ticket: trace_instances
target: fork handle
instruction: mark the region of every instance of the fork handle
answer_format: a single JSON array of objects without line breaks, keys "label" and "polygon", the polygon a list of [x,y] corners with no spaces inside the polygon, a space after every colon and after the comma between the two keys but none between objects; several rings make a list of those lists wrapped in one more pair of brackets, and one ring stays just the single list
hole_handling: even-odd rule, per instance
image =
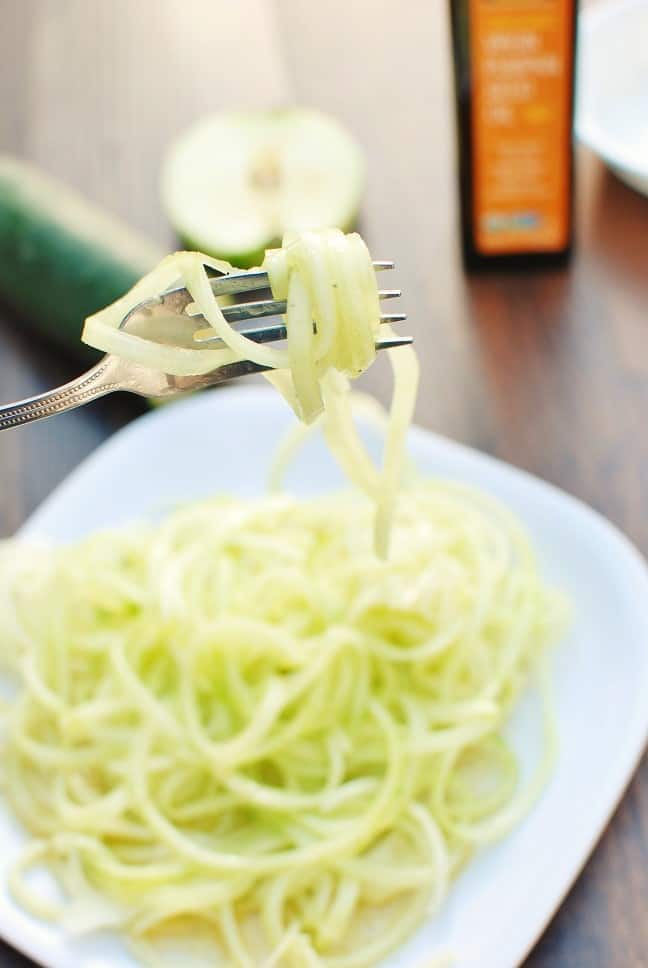
[{"label": "fork handle", "polygon": [[122,387],[116,375],[115,357],[105,356],[92,368],[80,376],[66,384],[53,390],[42,393],[12,404],[0,405],[0,431],[45,418],[58,413],[74,409]]}]

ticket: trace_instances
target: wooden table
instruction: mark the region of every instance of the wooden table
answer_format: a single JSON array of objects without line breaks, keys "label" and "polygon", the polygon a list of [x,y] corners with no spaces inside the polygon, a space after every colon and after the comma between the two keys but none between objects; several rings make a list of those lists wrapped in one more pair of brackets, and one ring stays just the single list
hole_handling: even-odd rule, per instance
[{"label": "wooden table", "polygon": [[[0,0],[0,148],[32,159],[169,246],[172,241],[158,205],[156,178],[163,145],[196,116],[234,101],[240,105],[270,104],[295,99],[331,111],[347,123],[368,150],[369,182],[362,227],[376,257],[397,259],[398,273],[425,374],[416,418],[420,423],[532,471],[592,504],[615,522],[648,553],[648,202],[623,186],[584,150],[578,156],[578,243],[569,271],[467,278],[460,267],[445,0],[409,0],[399,6],[388,0],[276,0],[275,5],[255,0]],[[638,968],[648,963],[648,771],[645,762],[590,862],[527,964],[528,968]],[[79,461],[138,411],[128,398],[103,401],[92,408],[0,435],[0,534],[9,534]],[[75,363],[50,354],[5,314],[0,323],[0,398],[14,400],[59,382],[75,373]],[[388,394],[385,370],[377,367],[369,382],[382,398]],[[18,965],[21,959],[3,947],[0,964]]]}]

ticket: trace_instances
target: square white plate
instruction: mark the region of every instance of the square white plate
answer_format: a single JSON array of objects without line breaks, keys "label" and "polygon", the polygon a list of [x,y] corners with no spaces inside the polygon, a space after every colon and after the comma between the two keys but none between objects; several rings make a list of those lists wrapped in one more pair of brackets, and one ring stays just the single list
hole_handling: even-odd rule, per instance
[{"label": "square white plate", "polygon": [[[385,963],[383,968],[419,968],[422,958],[438,950],[454,953],[456,968],[512,968],[520,964],[558,906],[594,846],[634,770],[648,735],[648,574],[644,562],[627,540],[599,515],[557,489],[505,464],[419,429],[411,431],[411,452],[424,471],[477,485],[504,501],[518,514],[532,534],[546,578],[565,589],[573,601],[574,617],[570,632],[555,654],[554,672],[561,743],[559,762],[548,788],[528,818],[502,842],[478,855],[454,884],[440,914]],[[175,503],[221,491],[253,496],[263,491],[265,473],[278,439],[294,418],[276,394],[269,389],[239,387],[198,396],[148,414],[114,436],[65,481],[24,526],[22,535],[69,541],[96,529],[157,512]],[[14,905],[3,885],[0,891],[0,936],[49,968],[131,968],[135,963],[118,937],[67,938],[56,929],[33,920]],[[320,439],[311,440],[289,476],[290,489],[305,495],[340,484],[340,477]],[[530,767],[537,752],[533,699],[523,702],[512,724],[512,738],[525,764]],[[5,810],[0,813],[2,845],[0,880],[21,844],[21,834]],[[367,433],[370,446],[378,443]]]}]

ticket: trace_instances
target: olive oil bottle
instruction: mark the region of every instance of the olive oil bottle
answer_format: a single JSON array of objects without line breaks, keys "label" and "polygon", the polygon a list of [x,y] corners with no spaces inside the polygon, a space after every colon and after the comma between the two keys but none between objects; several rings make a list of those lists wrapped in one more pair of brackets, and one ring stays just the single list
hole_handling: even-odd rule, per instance
[{"label": "olive oil bottle", "polygon": [[450,0],[454,63],[463,254],[467,267],[530,266],[565,262],[570,253],[573,233],[573,136],[574,76],[577,0]]}]

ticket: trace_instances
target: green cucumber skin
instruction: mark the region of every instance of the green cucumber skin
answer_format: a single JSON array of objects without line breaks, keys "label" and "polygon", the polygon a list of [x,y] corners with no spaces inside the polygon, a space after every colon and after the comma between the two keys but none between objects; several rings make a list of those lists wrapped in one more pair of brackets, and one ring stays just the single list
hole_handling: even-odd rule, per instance
[{"label": "green cucumber skin", "polygon": [[12,158],[0,157],[0,301],[20,316],[23,323],[84,362],[96,359],[99,353],[79,341],[84,319],[121,296],[163,256],[157,248],[65,186],[34,168]]}]

